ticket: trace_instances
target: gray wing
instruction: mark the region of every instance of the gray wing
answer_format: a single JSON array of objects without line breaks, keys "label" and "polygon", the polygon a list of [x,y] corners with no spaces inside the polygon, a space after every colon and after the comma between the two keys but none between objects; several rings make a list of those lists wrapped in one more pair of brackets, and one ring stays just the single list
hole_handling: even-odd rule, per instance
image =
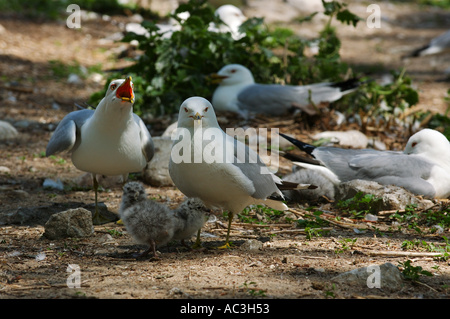
[{"label": "gray wing", "polygon": [[341,98],[343,94],[339,88],[330,86],[332,83],[325,82],[310,85],[302,86],[254,84],[247,87],[239,93],[237,98],[238,102],[238,106],[241,110],[251,112],[262,113],[275,116],[284,114],[294,107],[297,107],[310,114],[314,114],[317,112],[311,102],[317,105],[323,102],[330,102]]},{"label": "gray wing", "polygon": [[46,156],[48,156],[59,153],[65,151],[69,151],[75,149],[79,142],[80,132],[81,127],[93,114],[95,110],[86,109],[72,112],[65,116],[58,125],[51,137],[47,145],[46,150]]},{"label": "gray wing", "polygon": [[429,196],[434,196],[435,191],[433,186],[425,180],[429,177],[434,164],[421,157],[413,155],[408,155],[398,152],[382,152],[374,150],[352,150],[335,148],[318,148],[314,153],[318,152],[321,161],[338,176],[340,180],[344,182],[357,179],[375,181],[384,185],[394,185],[403,187],[414,193]]},{"label": "gray wing", "polygon": [[133,112],[133,116],[135,121],[138,125],[140,128],[141,144],[143,152],[147,160],[147,162],[151,160],[153,158],[155,150],[154,149],[154,144],[151,135],[148,130],[145,124],[139,116],[134,113]]},{"label": "gray wing", "polygon": [[234,139],[234,160],[233,165],[239,168],[246,177],[251,180],[255,188],[255,192],[251,196],[257,199],[264,199],[276,193],[281,195],[281,191],[277,187],[273,176],[257,154],[246,145]]}]

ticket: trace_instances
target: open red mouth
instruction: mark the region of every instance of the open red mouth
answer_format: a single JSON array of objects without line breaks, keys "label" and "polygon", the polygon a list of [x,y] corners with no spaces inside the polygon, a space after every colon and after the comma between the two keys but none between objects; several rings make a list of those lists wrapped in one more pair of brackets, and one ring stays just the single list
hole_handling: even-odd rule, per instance
[{"label": "open red mouth", "polygon": [[121,99],[123,101],[127,101],[133,104],[134,100],[133,85],[131,81],[132,80],[131,76],[128,76],[121,86],[118,87],[116,93],[116,97]]}]

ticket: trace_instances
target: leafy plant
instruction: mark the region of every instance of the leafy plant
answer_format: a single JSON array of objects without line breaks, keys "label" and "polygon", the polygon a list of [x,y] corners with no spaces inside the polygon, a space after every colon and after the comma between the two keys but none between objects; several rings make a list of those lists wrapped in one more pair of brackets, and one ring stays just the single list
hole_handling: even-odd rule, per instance
[{"label": "leafy plant", "polygon": [[[32,1],[24,0],[17,0],[13,1],[7,0],[0,0],[0,9],[3,12],[13,12],[21,15],[27,18],[55,20],[65,15],[67,6],[75,2],[69,0],[36,0]],[[80,6],[81,9],[89,11],[93,11],[105,14],[124,14],[129,11],[150,14],[144,10],[140,10],[133,4],[125,4],[118,0],[77,0],[75,3]]]},{"label": "leafy plant", "polygon": [[378,202],[381,200],[372,194],[365,194],[362,192],[357,192],[354,197],[344,200],[339,200],[336,205],[339,208],[348,214],[352,215],[356,218],[363,218],[367,213],[371,213],[376,212]]},{"label": "leafy plant", "polygon": [[314,227],[305,227],[306,239],[309,240],[310,240],[315,237],[321,237],[324,233],[328,233],[329,232],[328,230],[324,230],[320,228]]},{"label": "leafy plant", "polygon": [[399,267],[403,268],[402,273],[405,278],[414,281],[418,281],[420,276],[432,276],[434,275],[430,272],[425,270],[420,266],[413,266],[411,260],[408,260],[404,262],[399,262]]},{"label": "leafy plant", "polygon": [[[333,27],[331,27],[331,19],[336,19],[354,24],[359,20],[342,7],[346,6],[332,0],[336,5],[327,9],[330,19],[317,39],[305,40],[296,36],[292,30],[284,28],[269,28],[262,18],[249,18],[240,28],[247,35],[236,42],[229,33],[208,32],[209,23],[223,23],[214,14],[213,8],[204,0],[191,0],[181,5],[169,16],[181,23],[181,30],[172,33],[171,37],[165,37],[158,33],[158,27],[150,21],[145,21],[141,24],[149,31],[149,37],[129,33],[123,41],[137,40],[143,53],[136,64],[125,69],[122,74],[114,74],[111,78],[121,77],[126,74],[132,75],[135,80],[135,88],[139,95],[136,100],[137,112],[147,111],[156,114],[169,114],[177,112],[182,101],[195,94],[210,99],[216,86],[209,77],[210,74],[216,72],[226,64],[235,63],[243,64],[251,70],[257,82],[264,83],[305,84],[316,82],[342,80],[350,67],[341,61],[339,56],[340,42]],[[306,57],[303,50],[319,40],[319,53],[313,58]],[[181,21],[177,14],[188,11],[190,15],[187,20]],[[91,104],[103,94],[99,93],[91,98]]]},{"label": "leafy plant", "polygon": [[123,232],[120,231],[115,229],[111,229],[106,231],[112,236],[115,237],[119,237],[123,235]]},{"label": "leafy plant", "polygon": [[[248,282],[246,280],[243,285],[240,287],[244,288],[247,293],[252,296],[257,297],[265,297],[266,295],[266,291],[261,289],[256,289],[257,285],[257,283],[255,282],[246,283]],[[251,287],[249,286],[253,286],[253,288]]]},{"label": "leafy plant", "polygon": [[329,289],[327,288],[324,292],[325,297],[326,299],[330,298],[335,299],[336,297],[335,291],[336,287],[337,286],[333,283],[331,286],[331,289]]},{"label": "leafy plant", "polygon": [[419,100],[418,92],[412,86],[412,79],[406,74],[404,69],[400,71],[396,70],[390,70],[393,80],[387,84],[381,84],[371,80],[366,77],[361,80],[366,80],[366,84],[349,97],[351,107],[341,110],[348,115],[355,115],[359,117],[361,122],[362,130],[365,131],[368,125],[380,119],[384,122],[385,126],[389,127],[392,122],[401,118],[406,122],[408,118],[413,119],[414,115],[404,117],[405,111],[417,104]]},{"label": "leafy plant", "polygon": [[59,60],[51,60],[49,61],[51,72],[52,70],[52,75],[58,78],[67,78],[71,74],[76,74],[82,78],[86,78],[90,74],[93,72],[100,72],[101,68],[101,64],[100,64],[86,68],[77,61],[73,61],[69,63],[66,63]]},{"label": "leafy plant", "polygon": [[433,113],[429,111],[420,114],[419,119],[430,128],[435,129],[440,131],[450,140],[450,119],[449,115],[450,107],[450,89],[449,89],[446,96],[444,99],[448,105],[448,106],[444,114],[437,113]]},{"label": "leafy plant", "polygon": [[335,250],[335,253],[342,253],[348,250],[352,249],[357,240],[357,238],[349,239],[351,238],[345,238],[339,241],[341,243],[342,247],[338,249]]},{"label": "leafy plant", "polygon": [[402,224],[405,224],[408,229],[414,230],[420,234],[424,233],[421,227],[426,226],[432,226],[430,232],[436,232],[436,226],[440,227],[443,229],[450,227],[450,216],[449,207],[445,206],[440,209],[436,210],[429,210],[424,212],[420,212],[416,211],[417,205],[411,204],[405,208],[405,212],[402,213],[396,212],[389,217],[395,220]]},{"label": "leafy plant", "polygon": [[240,221],[250,223],[260,224],[264,224],[268,222],[272,222],[277,220],[285,214],[281,211],[279,211],[263,205],[253,205],[245,208],[242,212],[237,215]]},{"label": "leafy plant", "polygon": [[324,227],[329,225],[329,222],[320,217],[324,213],[320,211],[315,211],[311,214],[305,214],[303,219],[297,219],[297,227],[305,229],[306,235],[306,239],[310,240],[314,237],[319,237],[323,234],[329,232],[320,228]]}]

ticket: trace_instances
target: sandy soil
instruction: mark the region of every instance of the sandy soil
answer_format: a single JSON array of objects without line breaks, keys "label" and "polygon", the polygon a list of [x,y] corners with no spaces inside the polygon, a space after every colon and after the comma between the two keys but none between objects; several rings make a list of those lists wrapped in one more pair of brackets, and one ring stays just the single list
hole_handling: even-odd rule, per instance
[{"label": "sandy soil", "polygon": [[[160,259],[135,260],[132,255],[138,248],[121,225],[111,223],[95,227],[95,233],[90,237],[81,239],[49,240],[42,236],[44,225],[0,225],[0,299],[102,298],[126,299],[131,298],[191,298],[219,299],[231,298],[298,299],[349,298],[450,298],[450,266],[448,261],[439,261],[425,255],[414,257],[402,255],[406,252],[422,252],[418,249],[402,250],[402,241],[418,239],[441,244],[444,239],[425,228],[422,236],[411,230],[390,231],[391,221],[387,218],[380,219],[376,227],[383,230],[384,237],[370,227],[363,233],[356,234],[351,226],[354,221],[349,219],[346,226],[333,224],[326,235],[309,239],[289,220],[281,219],[269,223],[266,228],[240,223],[233,225],[232,239],[236,247],[229,250],[214,249],[224,242],[223,216],[216,214],[217,221],[205,224],[202,238],[205,249],[201,251],[189,251],[177,242],[159,249]],[[0,100],[0,118],[14,122],[21,135],[15,140],[0,143],[1,165],[7,167],[10,173],[0,173],[0,210],[4,215],[23,207],[33,207],[74,202],[83,205],[94,201],[93,191],[89,189],[72,189],[64,191],[46,190],[42,185],[45,178],[59,178],[67,184],[84,173],[72,166],[69,155],[64,154],[50,159],[42,156],[51,132],[64,115],[75,109],[74,102],[83,103],[93,93],[101,89],[104,83],[89,77],[80,84],[68,84],[65,78],[55,78],[49,60],[77,61],[86,68],[100,64],[104,70],[124,63],[115,59],[120,44],[100,40],[119,30],[118,23],[124,21],[125,17],[113,17],[112,21],[105,21],[100,18],[84,22],[81,30],[68,30],[63,22],[36,23],[28,20],[3,17],[0,22],[3,27],[0,38]],[[389,70],[405,65],[420,93],[420,108],[443,112],[447,106],[443,100],[448,87],[443,70],[450,66],[449,55],[402,61],[400,56],[450,27],[449,13],[441,10],[425,10],[409,5],[395,5],[383,2],[384,18],[382,28],[376,29],[346,27],[340,29],[343,59],[353,65]],[[419,284],[405,280],[403,288],[395,290],[385,287],[380,289],[331,283],[330,279],[338,274],[360,267],[388,262],[396,265],[410,259],[413,264],[433,273],[432,277],[421,276]],[[174,187],[153,187],[146,185],[149,196],[172,207],[181,202],[183,195]],[[117,211],[121,195],[121,187],[109,187],[100,193],[100,199],[112,211]],[[72,264],[79,265],[81,273],[81,288],[69,288],[66,282],[71,273],[66,270]],[[298,130],[295,122],[278,119],[280,131],[308,135]],[[291,219],[301,218],[310,203],[292,204]],[[152,124],[152,135],[162,134],[157,122],[170,123],[168,119],[156,119]],[[251,238],[262,243],[259,249],[250,249],[246,246]],[[358,2],[354,8],[363,17],[368,16]],[[353,245],[346,248],[344,239],[356,239]],[[290,167],[289,162],[282,162],[282,174]],[[399,144],[404,143],[402,132],[398,132]],[[442,24],[429,24],[440,16]],[[430,27],[419,29],[419,22]],[[326,208],[337,214],[329,203]],[[448,228],[443,235],[450,237]],[[384,255],[388,250],[393,256]]]}]

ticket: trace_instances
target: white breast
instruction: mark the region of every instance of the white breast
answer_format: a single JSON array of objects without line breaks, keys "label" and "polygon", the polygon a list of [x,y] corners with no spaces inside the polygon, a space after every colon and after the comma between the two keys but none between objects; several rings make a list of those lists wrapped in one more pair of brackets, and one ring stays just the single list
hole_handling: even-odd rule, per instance
[{"label": "white breast", "polygon": [[109,129],[100,129],[91,120],[81,127],[81,142],[77,149],[72,153],[72,162],[80,170],[93,173],[105,175],[121,175],[142,170],[146,164],[146,160],[142,152],[140,134],[140,129],[134,121],[129,121],[125,127],[112,127]]}]

